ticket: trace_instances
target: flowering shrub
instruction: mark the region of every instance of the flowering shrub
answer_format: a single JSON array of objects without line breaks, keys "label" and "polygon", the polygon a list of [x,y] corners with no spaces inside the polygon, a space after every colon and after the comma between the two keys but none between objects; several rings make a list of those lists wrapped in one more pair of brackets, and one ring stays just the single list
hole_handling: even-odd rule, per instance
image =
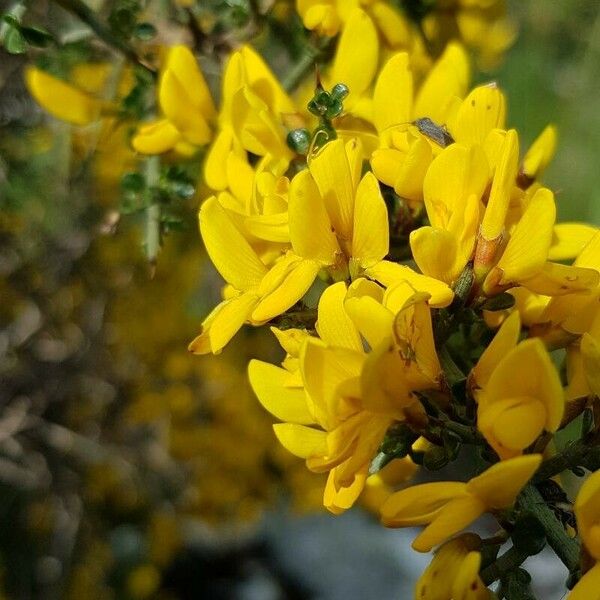
[{"label": "flowering shrub", "polygon": [[[148,258],[155,261],[162,238],[173,224],[171,210],[176,196],[198,194],[200,235],[209,258],[225,282],[221,301],[209,312],[188,349],[195,354],[219,354],[245,324],[270,328],[286,356],[277,365],[252,358],[248,366],[249,381],[260,403],[279,421],[272,427],[279,442],[313,472],[327,474],[322,504],[335,515],[351,508],[364,493],[386,527],[426,526],[412,542],[416,552],[437,551],[414,592],[421,599],[533,598],[524,561],[548,545],[569,570],[570,600],[594,597],[600,581],[598,466],[600,371],[600,229],[588,223],[557,223],[555,194],[542,183],[558,137],[550,124],[526,150],[507,116],[506,97],[497,83],[471,86],[472,57],[486,68],[496,63],[515,35],[501,2],[297,1],[295,22],[285,1],[249,19],[248,27],[267,17],[285,29],[293,21],[304,37],[302,53],[289,61],[287,75],[281,80],[247,39],[228,46],[216,94],[190,46],[180,43],[136,54],[130,45],[117,48],[136,64],[134,78],[120,86],[118,76],[110,100],[79,87],[72,72],[68,83],[35,66],[27,72],[27,83],[36,100],[63,121],[117,131],[126,122],[132,133],[124,153],[141,168],[124,176],[123,187],[136,211],[144,214]],[[220,24],[202,22],[203,13],[179,2],[197,34],[219,42]],[[488,538],[463,531],[486,512],[495,518],[500,531]],[[571,514],[561,475],[568,471],[584,479]],[[201,164],[202,180],[194,191],[175,166]],[[185,455],[191,451],[174,430],[172,444]],[[469,464],[458,472],[447,467],[459,458]],[[79,15],[76,2],[59,2]]]}]

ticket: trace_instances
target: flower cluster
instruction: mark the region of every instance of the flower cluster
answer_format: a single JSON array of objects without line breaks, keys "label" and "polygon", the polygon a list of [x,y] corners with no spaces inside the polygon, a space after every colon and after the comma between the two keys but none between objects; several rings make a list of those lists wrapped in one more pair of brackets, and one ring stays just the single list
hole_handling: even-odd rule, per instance
[{"label": "flower cluster", "polygon": [[[244,325],[269,326],[285,354],[279,365],[253,358],[248,367],[250,383],[261,404],[280,421],[273,426],[278,441],[313,472],[327,474],[322,504],[337,515],[368,493],[386,527],[426,526],[412,544],[419,553],[439,549],[415,590],[420,599],[493,598],[492,583],[529,594],[529,574],[519,566],[548,543],[570,571],[571,598],[588,598],[599,582],[598,504],[600,357],[600,229],[584,223],[558,223],[554,192],[543,184],[543,174],[555,152],[557,133],[550,124],[526,150],[508,121],[505,95],[495,82],[472,87],[469,48],[476,50],[482,63],[493,64],[514,38],[502,1],[408,2],[403,14],[389,1],[297,0],[297,10],[305,27],[325,37],[324,65],[315,79],[302,69],[280,81],[256,48],[246,43],[229,53],[223,69],[218,103],[191,49],[181,44],[162,52],[154,110],[137,121],[131,147],[149,163],[160,154],[176,161],[202,156],[203,182],[208,189],[198,210],[200,232],[207,254],[224,281],[221,302],[207,315],[189,349],[193,354],[219,354]],[[30,89],[44,102],[44,89],[69,96],[71,109],[55,106],[56,115],[79,125],[108,117],[106,104],[34,70],[29,76]],[[569,469],[580,477],[595,472],[581,485],[572,519],[548,492],[568,500],[557,476]],[[497,520],[501,532],[487,539],[462,531],[486,512]],[[413,483],[417,471],[424,480],[445,467],[444,480]],[[572,443],[564,444],[565,427],[579,430]],[[468,456],[459,476],[452,462]],[[497,556],[510,539],[512,547]],[[577,524],[580,538],[570,535]]]},{"label": "flower cluster", "polygon": [[[428,525],[412,544],[421,553],[441,545],[436,561],[450,554],[452,585],[446,579],[443,593],[424,583],[438,572],[433,566],[418,586],[419,598],[492,597],[487,585],[500,578],[504,585],[526,585],[520,570],[494,571],[494,556],[509,537],[520,552],[519,523],[530,510],[526,493],[567,467],[551,469],[558,461],[552,435],[575,419],[587,417],[598,389],[600,266],[600,231],[582,223],[557,223],[554,193],[540,182],[557,144],[555,128],[549,125],[527,151],[521,152],[518,132],[507,125],[505,96],[495,82],[469,89],[470,63],[461,45],[451,43],[423,75],[408,51],[393,52],[385,59],[351,47],[346,32],[362,30],[366,41],[374,23],[368,13],[357,10],[339,20],[345,24],[330,72],[325,71],[305,112],[295,105],[262,60],[247,46],[233,54],[223,76],[222,108],[205,164],[205,180],[217,193],[203,202],[199,214],[201,236],[209,256],[226,283],[222,302],[210,313],[189,349],[196,354],[219,353],[245,322],[258,327],[268,323],[286,355],[280,366],[253,359],[249,366],[250,383],[263,406],[282,422],[273,426],[278,440],[293,454],[304,459],[310,471],[329,474],[322,502],[334,514],[348,509],[377,480],[380,468],[397,464],[392,482],[404,489],[378,498],[382,522],[389,527]],[[479,554],[479,545],[453,537],[484,513],[495,515],[504,532],[492,558]],[[465,481],[440,481],[409,485],[418,465],[434,472],[456,459],[464,447],[478,456]],[[315,27],[337,25],[332,3]],[[556,349],[567,349],[567,371],[556,366]],[[575,465],[595,469],[596,462],[578,457]],[[566,545],[572,541],[555,518]],[[315,3],[303,16],[319,14]],[[578,565],[568,564],[576,579]],[[596,436],[594,425],[584,435]]]}]

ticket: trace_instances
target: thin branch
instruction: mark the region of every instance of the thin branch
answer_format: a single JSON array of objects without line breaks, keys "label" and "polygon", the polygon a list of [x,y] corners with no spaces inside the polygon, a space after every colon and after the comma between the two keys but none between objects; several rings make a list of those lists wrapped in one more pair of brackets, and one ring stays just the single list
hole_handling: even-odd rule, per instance
[{"label": "thin branch", "polygon": [[129,60],[145,69],[154,75],[156,74],[155,70],[141,59],[132,47],[113,33],[110,29],[97,19],[95,12],[90,8],[81,0],[51,0],[68,12],[76,16],[90,27],[98,36],[103,41],[112,48],[123,54]]}]

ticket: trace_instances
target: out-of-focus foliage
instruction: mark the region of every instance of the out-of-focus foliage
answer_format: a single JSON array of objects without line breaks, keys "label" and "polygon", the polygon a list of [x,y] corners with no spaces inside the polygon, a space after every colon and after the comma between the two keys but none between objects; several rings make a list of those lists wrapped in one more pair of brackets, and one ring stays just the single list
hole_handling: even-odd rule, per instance
[{"label": "out-of-focus foliage", "polygon": [[[221,281],[209,265],[196,232],[196,207],[206,195],[199,168],[207,149],[173,144],[181,155],[169,154],[159,161],[136,154],[129,143],[139,123],[161,118],[161,101],[155,97],[156,66],[165,60],[166,48],[182,42],[202,55],[201,68],[213,95],[218,99],[223,61],[240,43],[251,40],[287,85],[310,78],[315,55],[322,63],[332,58],[335,43],[304,30],[294,1],[89,1],[107,28],[103,43],[76,19],[51,2],[29,3],[26,19],[21,22],[23,3],[3,3],[10,14],[0,34],[7,52],[0,55],[0,402],[0,582],[9,598],[190,598],[202,585],[207,598],[223,592],[209,587],[202,568],[235,577],[231,565],[243,562],[244,542],[263,512],[284,498],[296,509],[309,510],[321,504],[324,481],[279,447],[272,433],[271,419],[251,396],[244,367],[255,356],[275,363],[281,358],[268,335],[254,329],[245,331],[218,357],[195,359],[185,349],[199,322],[220,299]],[[562,142],[549,181],[566,188],[572,203],[562,216],[598,221],[593,161],[599,138],[592,133],[599,117],[594,109],[598,28],[590,3],[578,0],[548,8],[532,2],[517,8],[525,36],[500,75],[509,91],[511,120],[532,140],[548,121],[558,118]],[[503,2],[447,2],[438,14],[425,2],[374,2],[361,3],[378,27],[382,42],[379,64],[392,49],[414,50],[420,78],[431,64],[427,51],[439,56],[450,39],[463,39],[485,67],[493,67],[514,39],[513,23],[503,18]],[[364,502],[376,509],[387,494],[385,472],[371,479]],[[51,114],[85,126],[75,126],[43,116],[24,90],[23,79],[28,77],[29,89]],[[386,20],[391,7],[404,7],[401,35]],[[301,593],[279,572],[281,598]],[[343,2],[301,2],[329,6],[343,22]],[[221,556],[214,564],[201,556],[206,546]],[[40,71],[32,72],[23,54],[30,55]],[[210,128],[216,129],[214,114],[206,116]],[[579,98],[580,109],[574,112],[571,98]],[[391,481],[407,476],[403,466]],[[199,569],[202,575],[190,582],[190,573]],[[478,564],[468,572],[476,578]]]}]

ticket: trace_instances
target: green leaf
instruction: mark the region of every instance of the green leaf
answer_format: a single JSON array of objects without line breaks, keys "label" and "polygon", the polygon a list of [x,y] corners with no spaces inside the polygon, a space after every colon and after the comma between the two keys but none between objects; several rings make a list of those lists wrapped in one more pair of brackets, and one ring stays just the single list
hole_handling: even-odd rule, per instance
[{"label": "green leaf", "polygon": [[7,24],[12,27],[19,29],[20,27],[20,23],[19,21],[14,15],[10,14],[3,14],[2,16],[2,20]]},{"label": "green leaf", "polygon": [[152,39],[156,36],[157,32],[155,26],[150,23],[144,22],[136,25],[134,31],[134,36],[143,41],[148,41]]},{"label": "green leaf", "polygon": [[135,172],[127,173],[122,177],[121,182],[121,187],[124,191],[128,192],[137,193],[141,193],[144,189],[146,185],[145,180],[142,174]]},{"label": "green leaf", "polygon": [[482,306],[482,310],[493,311],[505,310],[513,307],[515,303],[515,297],[508,292],[504,292],[487,300]]},{"label": "green leaf", "polygon": [[22,54],[26,52],[28,47],[26,40],[18,29],[14,27],[10,27],[6,33],[4,40],[4,46],[7,52],[11,54]]},{"label": "green leaf", "polygon": [[43,48],[47,47],[53,39],[52,35],[46,30],[38,27],[21,27],[21,33],[27,42],[33,46]]}]

